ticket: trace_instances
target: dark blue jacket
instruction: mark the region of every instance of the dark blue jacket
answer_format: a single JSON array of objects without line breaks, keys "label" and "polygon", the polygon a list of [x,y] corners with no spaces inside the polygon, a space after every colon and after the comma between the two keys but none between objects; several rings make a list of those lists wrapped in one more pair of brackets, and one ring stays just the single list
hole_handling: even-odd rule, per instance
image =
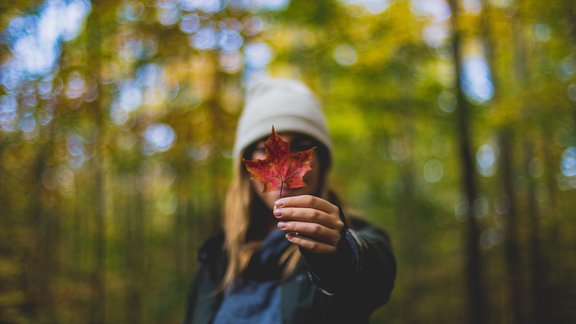
[{"label": "dark blue jacket", "polygon": [[[387,235],[373,226],[358,220],[351,220],[347,237],[352,237],[358,249],[351,248],[349,240],[342,239],[336,254],[327,255],[310,253],[302,250],[302,259],[290,277],[281,282],[282,310],[283,323],[366,323],[374,310],[388,301],[393,287],[396,271],[396,265]],[[206,324],[212,322],[222,299],[222,293],[216,293],[226,269],[227,262],[224,248],[224,234],[220,233],[207,241],[199,251],[200,267],[190,291],[186,307],[185,324]]]}]

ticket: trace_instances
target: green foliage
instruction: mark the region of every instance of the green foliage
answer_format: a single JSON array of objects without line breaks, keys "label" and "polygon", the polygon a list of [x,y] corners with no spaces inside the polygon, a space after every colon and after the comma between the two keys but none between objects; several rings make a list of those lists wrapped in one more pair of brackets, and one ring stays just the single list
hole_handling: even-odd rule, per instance
[{"label": "green foliage", "polygon": [[[221,208],[231,172],[231,149],[245,84],[261,63],[271,75],[303,78],[320,96],[336,148],[332,184],[352,211],[384,228],[391,235],[399,265],[399,277],[390,303],[376,312],[373,323],[466,322],[465,223],[472,213],[479,223],[485,295],[490,296],[488,308],[491,322],[507,322],[516,316],[506,248],[511,242],[520,249],[516,272],[520,278],[521,316],[538,319],[543,313],[550,322],[574,322],[576,314],[568,303],[575,288],[574,223],[576,172],[568,148],[576,148],[576,46],[570,1],[489,2],[491,8],[465,8],[460,16],[464,60],[477,57],[490,69],[491,80],[482,79],[482,70],[471,73],[494,87],[494,96],[469,94],[472,142],[479,186],[474,206],[467,206],[463,194],[455,108],[454,61],[450,54],[449,19],[421,13],[414,1],[390,1],[382,11],[347,1],[291,1],[286,8],[222,8],[214,10],[178,7],[174,1],[124,1],[93,1],[76,37],[58,39],[55,64],[42,73],[26,78],[15,44],[17,37],[6,32],[0,45],[0,287],[0,322],[85,322],[134,323],[179,322],[183,312],[187,287],[196,269],[197,247],[219,227]],[[20,1],[8,4],[0,1],[0,28],[5,32],[16,17],[31,16],[23,30],[31,35],[47,1]],[[255,44],[269,47],[272,60],[266,65],[265,53],[250,64],[247,47]],[[213,36],[197,39],[201,26],[219,33],[230,29],[229,43],[219,44]],[[513,232],[509,229],[511,203],[517,212]],[[503,147],[502,134],[509,134],[510,146]],[[484,13],[490,34],[480,27]],[[513,166],[509,175],[502,168],[507,161]],[[15,87],[7,79],[20,78]],[[506,162],[502,150],[510,152]]]}]

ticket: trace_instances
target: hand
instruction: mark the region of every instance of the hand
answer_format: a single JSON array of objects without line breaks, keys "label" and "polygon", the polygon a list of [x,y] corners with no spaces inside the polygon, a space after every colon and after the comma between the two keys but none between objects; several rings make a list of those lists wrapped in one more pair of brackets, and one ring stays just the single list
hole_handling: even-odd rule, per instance
[{"label": "hand", "polygon": [[341,238],[344,224],[340,218],[338,207],[321,198],[309,195],[302,195],[282,198],[276,201],[274,207],[274,215],[279,221],[277,225],[281,230],[287,231],[286,238],[292,243],[300,247],[313,252],[326,254],[335,253]]}]

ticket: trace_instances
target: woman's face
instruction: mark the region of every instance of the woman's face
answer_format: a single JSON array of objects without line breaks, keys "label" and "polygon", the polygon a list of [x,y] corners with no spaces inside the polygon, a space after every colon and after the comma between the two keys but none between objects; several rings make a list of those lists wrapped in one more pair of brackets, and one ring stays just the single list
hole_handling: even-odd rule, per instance
[{"label": "woman's face", "polygon": [[[312,169],[304,176],[305,187],[294,189],[290,189],[285,186],[282,189],[282,197],[302,195],[318,195],[321,188],[321,164],[316,149],[312,155],[311,166]],[[315,142],[307,136],[294,133],[279,133],[280,137],[285,141],[289,143],[292,153],[309,149],[315,146]],[[273,209],[274,202],[280,198],[280,187],[270,192],[262,193],[264,186],[260,181],[251,181],[254,190],[268,208]],[[264,144],[264,140],[260,140],[256,145],[249,158],[254,159],[265,159],[267,154]]]}]

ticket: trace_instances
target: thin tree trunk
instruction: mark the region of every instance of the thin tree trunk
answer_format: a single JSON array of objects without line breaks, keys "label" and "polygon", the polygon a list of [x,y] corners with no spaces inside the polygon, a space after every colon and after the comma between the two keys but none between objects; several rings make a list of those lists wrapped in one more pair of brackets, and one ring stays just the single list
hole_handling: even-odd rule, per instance
[{"label": "thin tree trunk", "polygon": [[573,44],[576,44],[576,5],[575,5],[573,0],[564,0],[563,3],[563,11],[565,14],[566,21],[568,25],[568,29],[569,35]]},{"label": "thin tree trunk", "polygon": [[93,3],[92,12],[88,19],[87,27],[88,35],[88,46],[91,68],[100,93],[97,98],[92,104],[92,109],[95,126],[98,134],[95,142],[97,146],[96,154],[92,160],[91,165],[94,175],[94,211],[95,223],[94,251],[95,262],[91,277],[92,301],[89,320],[90,323],[104,323],[106,320],[106,311],[105,307],[106,289],[105,273],[106,271],[105,261],[106,257],[106,206],[107,202],[106,187],[106,157],[107,147],[106,140],[105,107],[103,95],[103,85],[101,81],[101,62],[102,52],[101,48],[102,38],[100,33],[103,25],[100,20],[103,16],[105,2],[97,1]]},{"label": "thin tree trunk", "polygon": [[520,324],[525,323],[523,314],[522,297],[522,270],[520,250],[519,246],[518,229],[519,225],[518,220],[517,202],[515,197],[514,188],[514,180],[513,141],[512,131],[509,127],[501,130],[499,134],[499,139],[502,187],[508,204],[508,208],[504,214],[504,222],[505,226],[504,230],[505,236],[504,245],[507,282],[510,290],[510,301],[513,323]]},{"label": "thin tree trunk", "polygon": [[[500,154],[500,160],[501,186],[507,201],[507,208],[503,216],[505,223],[505,256],[506,274],[508,286],[510,292],[509,296],[513,323],[522,323],[521,316],[520,297],[518,283],[519,277],[515,270],[523,269],[516,264],[518,255],[517,244],[516,226],[515,222],[517,213],[517,206],[513,191],[512,134],[512,127],[509,125],[502,125],[497,131],[498,142]],[[481,12],[481,34],[484,46],[485,55],[492,80],[494,91],[491,101],[496,107],[501,95],[500,84],[496,67],[496,59],[497,55],[494,42],[492,36],[492,32],[490,16],[490,6],[488,0],[481,0],[482,11]]]},{"label": "thin tree trunk", "polygon": [[481,33],[483,41],[484,46],[485,56],[487,60],[491,78],[494,90],[494,94],[492,100],[493,103],[499,94],[500,86],[499,75],[497,71],[496,64],[497,51],[495,41],[494,43],[491,24],[490,11],[491,13],[489,2],[488,0],[481,0],[481,29]]},{"label": "thin tree trunk", "polygon": [[[507,211],[503,214],[505,221],[505,238],[504,245],[506,260],[506,270],[510,292],[509,296],[513,322],[518,323],[524,323],[529,320],[525,313],[528,309],[525,305],[524,295],[525,295],[523,278],[525,274],[521,252],[520,241],[518,230],[520,226],[518,206],[514,191],[514,172],[515,168],[514,164],[513,131],[510,126],[504,126],[500,131],[499,135],[501,158],[501,176],[503,189],[504,193],[508,200],[509,204]],[[514,55],[513,75],[515,76],[515,83],[517,88],[521,89],[529,86],[529,79],[528,70],[526,66],[526,56],[525,41],[522,35],[521,26],[521,8],[519,3],[511,19]],[[520,109],[527,110],[529,103],[520,101]],[[525,145],[528,145],[528,139]],[[530,171],[526,168],[526,172]],[[528,173],[526,177],[530,177]]]},{"label": "thin tree trunk", "polygon": [[[177,281],[184,280],[191,274],[185,272],[186,271],[189,259],[185,255],[191,251],[187,251],[186,244],[186,235],[190,229],[187,225],[186,218],[193,216],[187,214],[189,202],[190,186],[188,186],[190,180],[189,171],[190,167],[186,162],[185,164],[184,156],[179,156],[178,159],[175,163],[175,169],[178,176],[176,182],[175,191],[178,203],[176,208],[173,229],[173,243],[174,275]],[[190,141],[185,139],[186,143],[190,143]]]},{"label": "thin tree trunk", "polygon": [[[422,262],[424,253],[420,242],[413,239],[421,234],[421,228],[418,221],[415,217],[418,213],[417,204],[413,157],[409,153],[407,159],[403,165],[398,171],[398,175],[395,186],[398,188],[398,200],[395,207],[400,231],[401,250],[401,254],[405,256],[407,267],[406,272],[406,276],[412,278],[417,278],[421,277]],[[416,322],[420,314],[411,312],[418,302],[409,297],[418,295],[423,289],[422,281],[412,280],[406,288],[406,295],[408,297],[403,304],[403,311],[407,314],[403,319],[405,323],[412,323]],[[412,125],[408,123],[405,116],[398,116],[399,121],[402,125],[401,129],[404,130],[397,140],[407,149],[411,147],[410,138],[413,132]]]},{"label": "thin tree trunk", "polygon": [[129,179],[127,182],[129,187],[127,191],[125,222],[125,258],[126,262],[125,266],[127,278],[126,305],[127,323],[142,323],[142,288],[143,282],[142,278],[144,269],[142,264],[144,259],[143,252],[145,250],[143,237],[144,229],[143,225],[146,218],[144,214],[145,212],[143,195],[138,186],[138,175],[124,175]]},{"label": "thin tree trunk", "polygon": [[544,264],[544,260],[541,247],[540,236],[541,225],[539,219],[539,212],[536,194],[536,184],[530,173],[531,165],[533,154],[533,146],[527,139],[524,144],[524,172],[529,180],[527,189],[528,215],[530,221],[529,226],[530,243],[529,252],[531,273],[530,274],[531,298],[531,322],[535,324],[544,322],[547,307],[544,299],[545,293],[544,285],[547,281],[547,276]]},{"label": "thin tree trunk", "polygon": [[[13,204],[12,181],[8,180],[11,172],[5,168],[5,164],[0,162],[0,216],[0,251],[0,257],[6,265],[17,265],[22,264],[19,260],[23,259],[23,248],[13,244],[13,240],[22,236],[18,234],[22,225],[18,224],[17,220],[21,217],[14,209]],[[25,283],[25,268],[22,266],[20,271],[13,273],[7,273],[4,271],[0,271],[0,283],[3,283],[0,295],[9,294],[19,294],[26,293],[24,285],[20,286],[19,283]],[[10,323],[15,322],[20,315],[18,310],[23,308],[25,301],[17,301],[13,303],[5,302],[0,313],[0,323]],[[0,137],[0,160],[4,162],[5,154],[9,154],[10,147],[8,137]]]},{"label": "thin tree trunk", "polygon": [[541,138],[541,148],[544,160],[544,174],[547,191],[548,200],[547,217],[547,222],[551,227],[546,234],[544,240],[549,243],[551,248],[554,249],[558,246],[557,241],[559,234],[558,222],[556,216],[558,212],[558,191],[556,175],[556,167],[558,164],[558,160],[554,155],[549,144],[549,140],[552,136],[549,128],[542,127],[540,132]]},{"label": "thin tree trunk", "polygon": [[[573,121],[574,131],[576,134],[576,106],[574,110],[572,117],[573,115]],[[571,143],[575,146],[576,146],[576,142]],[[573,137],[576,138],[576,136]]]},{"label": "thin tree trunk", "polygon": [[[195,216],[189,213],[191,202],[191,195],[194,195],[194,186],[193,184],[195,172],[194,167],[190,167],[188,148],[193,145],[195,128],[189,126],[190,120],[194,120],[192,115],[183,117],[174,121],[174,126],[179,134],[178,141],[174,150],[175,155],[173,165],[177,176],[175,186],[175,192],[177,199],[177,204],[174,217],[173,230],[173,244],[174,274],[176,282],[188,282],[191,275],[190,271],[191,267],[190,260],[194,250],[189,247],[188,241],[192,229],[190,219]],[[193,54],[186,54],[190,56]],[[185,61],[183,57],[182,61]]]},{"label": "thin tree trunk", "polygon": [[[421,244],[418,240],[414,240],[414,237],[418,237],[419,233],[419,229],[418,222],[413,219],[417,212],[415,204],[414,179],[413,171],[409,162],[408,165],[404,166],[399,177],[397,186],[401,188],[399,203],[397,205],[397,213],[402,231],[401,241],[404,242],[402,249],[404,255],[406,255],[406,260],[408,265],[406,275],[412,278],[418,278],[421,273],[422,248]],[[417,301],[409,298],[404,303],[404,311],[406,312],[405,323],[415,323],[420,314],[409,312],[414,308]],[[406,296],[417,296],[423,289],[422,281],[412,280],[406,289]]]},{"label": "thin tree trunk", "polygon": [[30,307],[28,314],[33,321],[44,322],[55,322],[56,318],[52,295],[52,279],[54,270],[55,246],[55,239],[54,230],[56,226],[54,216],[47,207],[45,203],[46,194],[42,179],[47,162],[52,151],[54,132],[54,127],[53,123],[46,128],[48,140],[39,142],[40,149],[35,161],[31,175],[31,187],[30,199],[31,213],[30,225],[34,230],[34,243],[24,259],[25,266],[27,298]]},{"label": "thin tree trunk", "polygon": [[[91,285],[93,296],[90,323],[101,323],[105,322],[105,304],[106,288],[105,275],[106,269],[105,265],[106,249],[106,231],[105,210],[106,200],[104,166],[104,155],[105,149],[104,145],[99,144],[99,157],[94,156],[93,165],[95,176],[94,196],[95,218],[95,226],[94,249],[95,263],[92,275]],[[101,143],[104,139],[100,138]]]},{"label": "thin tree trunk", "polygon": [[454,86],[457,101],[456,108],[459,152],[461,164],[461,176],[465,198],[469,207],[467,212],[465,236],[465,249],[466,253],[465,272],[467,292],[466,304],[467,312],[467,324],[487,323],[487,306],[483,290],[482,259],[479,243],[479,226],[475,217],[472,212],[474,203],[477,197],[477,186],[475,176],[475,166],[473,160],[470,124],[470,107],[461,87],[462,68],[461,35],[458,22],[459,9],[457,0],[450,0],[452,36],[452,53],[454,72]]},{"label": "thin tree trunk", "polygon": [[210,187],[211,193],[209,209],[206,216],[209,216],[210,231],[214,233],[219,226],[220,220],[221,204],[225,192],[224,188],[219,188],[217,180],[221,167],[220,163],[221,157],[219,156],[223,142],[223,132],[226,128],[226,122],[223,115],[222,110],[221,98],[222,94],[222,85],[224,81],[224,76],[220,69],[218,56],[219,52],[214,51],[210,54],[210,60],[212,67],[212,75],[210,91],[207,101],[207,105],[210,110],[212,142],[211,145],[213,150],[210,159]]},{"label": "thin tree trunk", "polygon": [[[569,27],[569,35],[571,40],[572,48],[572,52],[576,52],[576,5],[573,0],[563,0],[563,6],[567,23]],[[576,135],[576,103],[573,103],[573,115],[572,115],[574,127],[573,130]],[[572,145],[576,147],[576,142],[573,141]],[[576,138],[576,136],[573,137]]]}]

